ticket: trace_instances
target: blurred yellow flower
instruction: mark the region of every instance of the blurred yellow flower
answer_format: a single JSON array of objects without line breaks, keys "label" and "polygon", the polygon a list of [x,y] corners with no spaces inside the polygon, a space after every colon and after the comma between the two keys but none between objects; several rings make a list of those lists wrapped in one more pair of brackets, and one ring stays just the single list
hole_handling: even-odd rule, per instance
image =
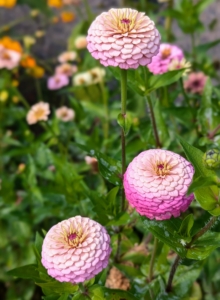
[{"label": "blurred yellow flower", "polygon": [[73,12],[65,11],[63,11],[60,16],[61,17],[61,21],[65,23],[72,22],[75,18],[75,16]]},{"label": "blurred yellow flower", "polygon": [[40,13],[41,12],[37,9],[34,9],[30,11],[30,16],[34,18],[37,17]]},{"label": "blurred yellow flower", "polygon": [[17,1],[18,0],[0,0],[0,6],[2,6],[6,8],[11,8],[15,6]]},{"label": "blurred yellow flower", "polygon": [[22,48],[19,42],[16,41],[7,36],[6,36],[1,39],[0,40],[0,45],[1,45],[5,48],[9,50],[12,50],[17,52],[22,53]]},{"label": "blurred yellow flower", "polygon": [[48,6],[57,8],[61,8],[63,5],[62,0],[48,0],[47,2]]},{"label": "blurred yellow flower", "polygon": [[19,85],[19,81],[17,80],[12,80],[12,85],[13,87],[17,87]]},{"label": "blurred yellow flower", "polygon": [[24,163],[20,163],[18,166],[17,173],[19,174],[23,172],[25,170],[26,166]]},{"label": "blurred yellow flower", "polygon": [[45,31],[41,30],[37,30],[35,33],[35,37],[38,38],[40,38],[44,36],[45,35]]},{"label": "blurred yellow flower", "polygon": [[44,68],[41,67],[37,65],[35,67],[28,69],[28,75],[29,73],[32,77],[37,78],[41,78],[43,77],[45,72]]},{"label": "blurred yellow flower", "polygon": [[6,102],[9,96],[8,92],[5,90],[4,90],[0,92],[0,102]]},{"label": "blurred yellow flower", "polygon": [[31,36],[27,36],[29,35],[23,37],[23,41],[25,48],[29,49],[30,47],[36,43],[36,40]]},{"label": "blurred yellow flower", "polygon": [[19,102],[19,97],[17,96],[13,96],[12,98],[12,102],[16,104]]}]

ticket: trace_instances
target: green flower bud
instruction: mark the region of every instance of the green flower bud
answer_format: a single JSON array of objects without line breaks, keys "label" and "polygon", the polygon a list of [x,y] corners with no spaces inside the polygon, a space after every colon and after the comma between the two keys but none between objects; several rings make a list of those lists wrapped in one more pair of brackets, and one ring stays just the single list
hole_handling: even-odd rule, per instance
[{"label": "green flower bud", "polygon": [[217,149],[210,149],[204,154],[203,158],[203,162],[206,168],[211,169],[219,169],[220,167],[220,151]]}]

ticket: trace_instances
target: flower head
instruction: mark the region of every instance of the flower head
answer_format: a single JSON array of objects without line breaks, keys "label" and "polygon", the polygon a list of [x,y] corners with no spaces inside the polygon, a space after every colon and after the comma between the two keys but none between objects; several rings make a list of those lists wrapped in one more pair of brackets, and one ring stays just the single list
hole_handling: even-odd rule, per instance
[{"label": "flower head", "polygon": [[71,76],[75,73],[77,72],[77,66],[69,64],[70,63],[64,63],[56,67],[55,72],[57,74],[63,74],[69,77],[70,76]]},{"label": "flower head", "polygon": [[57,109],[56,110],[56,114],[57,118],[63,121],[64,122],[72,121],[74,119],[75,115],[75,114],[74,110],[69,108],[65,106],[63,106]]},{"label": "flower head", "polygon": [[75,48],[78,49],[82,49],[86,48],[87,44],[86,36],[80,35],[82,36],[78,36],[75,41]]},{"label": "flower head", "polygon": [[177,217],[187,209],[194,197],[193,195],[186,195],[189,186],[192,180],[194,172],[193,165],[184,158],[177,154],[166,150],[156,149],[154,150],[148,150],[141,153],[130,163],[124,175],[124,185],[126,197],[129,202],[137,211],[139,213],[146,216],[150,219],[162,220],[171,218],[172,216]]},{"label": "flower head", "polygon": [[61,222],[51,228],[48,232],[44,240],[42,248],[42,263],[47,270],[49,275],[62,282],[80,283],[92,278],[104,269],[108,264],[109,257],[111,252],[110,243],[110,238],[105,228],[98,223],[90,219],[79,216],[77,216]]},{"label": "flower head", "polygon": [[220,151],[217,149],[211,149],[206,152],[203,157],[203,162],[206,168],[214,170],[216,169],[220,169]]},{"label": "flower head", "polygon": [[60,74],[55,74],[54,76],[50,77],[49,77],[47,85],[48,85],[48,89],[53,90],[59,89],[69,84],[69,80],[67,76],[68,75]]},{"label": "flower head", "polygon": [[61,63],[65,63],[67,62],[76,60],[77,56],[77,53],[74,51],[69,51],[61,53],[58,57],[58,61]]},{"label": "flower head", "polygon": [[17,1],[18,0],[1,0],[0,3],[0,8],[2,6],[6,8],[11,8],[15,6]]},{"label": "flower head", "polygon": [[190,74],[189,74],[188,78],[184,83],[184,87],[186,91],[195,94],[202,94],[202,93],[204,89],[207,78],[203,72],[194,72]]},{"label": "flower head", "polygon": [[27,118],[27,123],[30,125],[37,123],[39,121],[46,121],[48,120],[48,116],[50,113],[49,104],[41,101],[41,102],[38,103],[32,106],[27,115],[26,120]]},{"label": "flower head", "polygon": [[74,76],[73,80],[73,84],[76,86],[84,85],[88,85],[92,84],[93,81],[92,74],[91,74],[88,72],[81,72],[83,73],[79,73]]},{"label": "flower head", "polygon": [[10,50],[6,48],[0,44],[0,69],[5,68],[9,70],[10,70],[18,66],[21,58],[21,53],[18,52],[13,50]]},{"label": "flower head", "polygon": [[172,71],[173,70],[183,69],[184,68],[185,70],[183,74],[183,76],[186,76],[191,70],[191,63],[184,58],[183,59],[179,61],[178,59],[173,59],[169,65],[168,68],[168,70]]},{"label": "flower head", "polygon": [[75,14],[73,12],[67,11],[62,11],[62,14],[61,12],[60,17],[63,23],[68,23],[74,21],[75,18]]},{"label": "flower head", "polygon": [[159,49],[160,35],[151,19],[143,13],[129,8],[125,8],[121,9],[111,9],[107,12],[104,12],[95,19],[91,25],[88,31],[87,41],[88,43],[87,47],[92,56],[101,61],[99,62],[105,66],[118,66],[123,69],[127,69],[131,68],[135,69],[140,65],[144,66],[149,64],[151,61],[153,56],[157,54]]},{"label": "flower head", "polygon": [[92,82],[93,84],[101,82],[106,73],[104,68],[96,67],[92,69],[91,68],[88,72],[92,75]]},{"label": "flower head", "polygon": [[184,56],[183,52],[180,48],[175,45],[173,45],[164,43],[160,45],[160,49],[158,54],[152,58],[152,62],[148,65],[149,70],[154,74],[162,74],[168,71],[170,63],[174,60],[182,61],[180,60],[182,60]]}]

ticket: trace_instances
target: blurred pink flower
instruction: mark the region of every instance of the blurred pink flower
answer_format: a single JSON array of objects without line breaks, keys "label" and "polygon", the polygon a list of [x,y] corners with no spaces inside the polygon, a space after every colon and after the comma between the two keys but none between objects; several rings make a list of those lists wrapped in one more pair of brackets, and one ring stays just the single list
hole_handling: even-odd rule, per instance
[{"label": "blurred pink flower", "polygon": [[10,70],[18,66],[21,58],[21,53],[16,51],[7,49],[0,45],[0,69],[5,68],[9,70]]},{"label": "blurred pink flower", "polygon": [[149,70],[154,74],[162,74],[168,71],[170,63],[174,60],[176,60],[181,61],[184,57],[183,51],[178,47],[178,46],[164,43],[160,45],[160,49],[158,54],[152,58],[152,62],[148,65]]},{"label": "blurred pink flower", "polygon": [[55,74],[54,76],[50,77],[49,78],[47,83],[48,89],[53,90],[59,89],[69,84],[69,80],[67,76],[68,75],[60,74]]},{"label": "blurred pink flower", "polygon": [[50,276],[61,282],[70,282],[74,284],[76,283],[83,282],[92,278],[104,269],[108,264],[109,257],[111,252],[110,243],[110,238],[105,228],[98,223],[88,218],[77,216],[54,225],[48,232],[44,240],[42,248],[42,263],[47,270]]},{"label": "blurred pink flower", "polygon": [[206,83],[207,77],[203,72],[194,72],[190,74],[189,74],[188,78],[184,83],[184,87],[187,92],[194,93],[202,94],[203,91]]},{"label": "blurred pink flower", "polygon": [[107,12],[104,12],[95,19],[91,25],[88,31],[87,41],[88,43],[87,47],[92,56],[101,61],[99,62],[105,66],[118,66],[123,69],[127,69],[131,68],[135,69],[140,65],[144,66],[149,64],[151,61],[153,56],[158,53],[160,40],[160,35],[153,22],[150,18],[143,13],[129,8],[125,8],[121,9],[111,9]]},{"label": "blurred pink flower", "polygon": [[55,74],[63,74],[69,77],[73,75],[73,74],[77,72],[78,69],[77,66],[69,64],[70,63],[64,63],[56,67],[55,72]]},{"label": "blurred pink flower", "polygon": [[63,121],[64,122],[72,121],[74,119],[75,115],[75,114],[74,110],[69,108],[65,106],[63,106],[57,109],[56,110],[56,114],[57,118]]},{"label": "blurred pink flower", "polygon": [[61,63],[65,63],[67,62],[76,60],[77,56],[77,53],[74,51],[68,51],[61,53],[58,57],[58,61]]},{"label": "blurred pink flower", "polygon": [[124,175],[124,186],[126,197],[132,207],[136,209],[139,214],[144,215],[150,219],[162,220],[171,218],[172,216],[177,217],[188,208],[194,197],[193,194],[187,196],[186,193],[192,181],[194,170],[193,165],[184,158],[177,154],[170,151],[158,149],[141,152],[129,165]]},{"label": "blurred pink flower", "polygon": [[27,115],[26,120],[27,118],[27,123],[30,125],[37,123],[39,121],[46,121],[48,120],[48,116],[50,113],[49,104],[42,101],[32,106]]},{"label": "blurred pink flower", "polygon": [[86,48],[87,44],[86,36],[81,35],[77,37],[75,41],[75,45],[76,49],[82,49]]}]

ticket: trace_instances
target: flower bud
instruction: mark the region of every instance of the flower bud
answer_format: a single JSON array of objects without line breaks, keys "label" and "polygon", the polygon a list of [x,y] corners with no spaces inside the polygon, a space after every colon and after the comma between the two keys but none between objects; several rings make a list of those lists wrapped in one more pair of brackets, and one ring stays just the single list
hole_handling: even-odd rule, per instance
[{"label": "flower bud", "polygon": [[215,170],[220,168],[220,151],[217,149],[210,149],[204,154],[203,158],[203,162],[206,168]]}]

